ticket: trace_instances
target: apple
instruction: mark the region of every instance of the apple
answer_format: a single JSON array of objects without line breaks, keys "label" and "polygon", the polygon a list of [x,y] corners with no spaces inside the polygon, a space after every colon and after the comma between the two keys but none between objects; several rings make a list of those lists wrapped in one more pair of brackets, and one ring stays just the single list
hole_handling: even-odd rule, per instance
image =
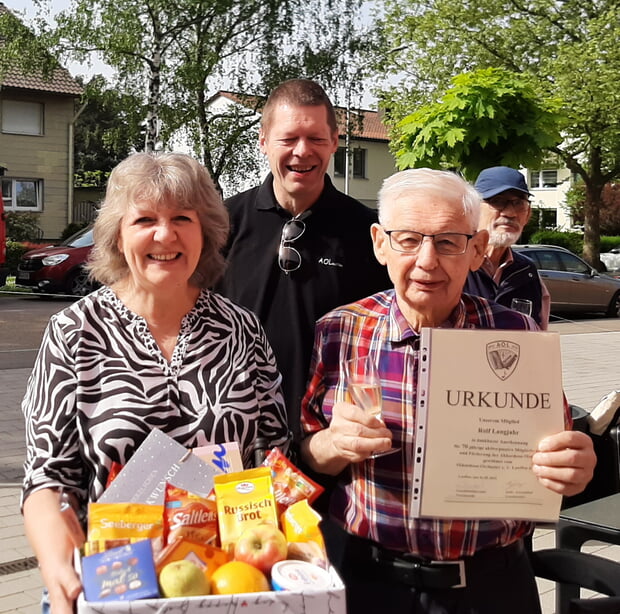
[{"label": "apple", "polygon": [[268,576],[273,565],[279,561],[286,559],[288,546],[286,537],[275,525],[268,523],[261,523],[244,530],[236,542],[234,550],[234,559],[254,566]]},{"label": "apple", "polygon": [[206,595],[210,593],[210,583],[203,569],[190,560],[184,559],[185,560],[174,561],[169,563],[163,567],[159,575],[159,584],[163,596],[167,598]]}]

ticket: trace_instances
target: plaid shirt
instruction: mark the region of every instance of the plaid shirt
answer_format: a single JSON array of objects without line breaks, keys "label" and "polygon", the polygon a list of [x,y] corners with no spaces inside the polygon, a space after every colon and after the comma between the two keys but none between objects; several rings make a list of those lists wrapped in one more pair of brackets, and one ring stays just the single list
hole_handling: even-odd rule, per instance
[{"label": "plaid shirt", "polygon": [[[344,378],[340,366],[353,355],[362,355],[370,353],[377,357],[381,378],[383,398],[382,416],[393,435],[393,445],[402,448],[400,452],[359,463],[352,463],[340,474],[330,502],[330,515],[349,532],[374,541],[389,549],[411,553],[434,560],[454,560],[470,555],[483,548],[510,544],[533,530],[533,523],[514,520],[463,520],[410,518],[408,514],[412,474],[419,352],[418,347],[419,334],[411,329],[397,305],[394,290],[389,290],[334,310],[322,317],[317,323],[311,369],[312,378],[302,404],[302,425],[307,435],[327,427],[335,401],[346,399]],[[460,302],[442,327],[462,328],[537,329],[535,322],[530,318],[485,299],[464,294]],[[566,422],[570,425],[570,409],[565,401]]]}]

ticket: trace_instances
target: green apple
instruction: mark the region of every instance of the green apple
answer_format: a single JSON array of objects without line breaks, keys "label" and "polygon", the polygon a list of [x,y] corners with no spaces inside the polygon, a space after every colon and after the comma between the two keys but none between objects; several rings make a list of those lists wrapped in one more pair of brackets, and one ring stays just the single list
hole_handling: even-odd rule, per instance
[{"label": "green apple", "polygon": [[189,560],[180,560],[169,563],[163,567],[159,575],[159,584],[163,596],[167,598],[206,595],[210,593],[210,583],[203,569],[193,562]]}]

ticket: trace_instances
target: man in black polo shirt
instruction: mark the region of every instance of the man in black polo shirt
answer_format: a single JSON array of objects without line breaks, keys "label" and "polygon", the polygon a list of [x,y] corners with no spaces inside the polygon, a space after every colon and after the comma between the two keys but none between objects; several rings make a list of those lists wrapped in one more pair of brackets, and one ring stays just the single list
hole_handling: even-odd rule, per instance
[{"label": "man in black polo shirt", "polygon": [[389,278],[374,257],[370,232],[370,225],[377,220],[376,212],[335,189],[326,173],[331,157],[338,147],[338,130],[333,106],[322,88],[311,80],[297,79],[282,83],[272,91],[263,109],[259,139],[261,151],[267,156],[271,171],[262,185],[228,199],[227,204],[231,218],[231,234],[227,248],[228,268],[217,290],[234,301],[249,308],[259,316],[275,354],[283,379],[283,389],[291,431],[298,440],[300,405],[306,386],[316,320],[331,309],[389,287]]}]

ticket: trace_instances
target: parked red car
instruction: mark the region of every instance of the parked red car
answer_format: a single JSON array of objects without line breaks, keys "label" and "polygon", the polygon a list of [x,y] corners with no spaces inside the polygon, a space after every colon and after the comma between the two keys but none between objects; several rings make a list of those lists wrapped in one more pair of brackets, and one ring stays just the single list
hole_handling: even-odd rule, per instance
[{"label": "parked red car", "polygon": [[49,294],[63,293],[78,296],[86,295],[96,288],[95,284],[90,280],[84,267],[94,243],[92,226],[88,226],[76,233],[59,245],[36,249],[26,252],[22,257],[18,265],[16,279],[16,285],[31,288],[33,292]]}]

